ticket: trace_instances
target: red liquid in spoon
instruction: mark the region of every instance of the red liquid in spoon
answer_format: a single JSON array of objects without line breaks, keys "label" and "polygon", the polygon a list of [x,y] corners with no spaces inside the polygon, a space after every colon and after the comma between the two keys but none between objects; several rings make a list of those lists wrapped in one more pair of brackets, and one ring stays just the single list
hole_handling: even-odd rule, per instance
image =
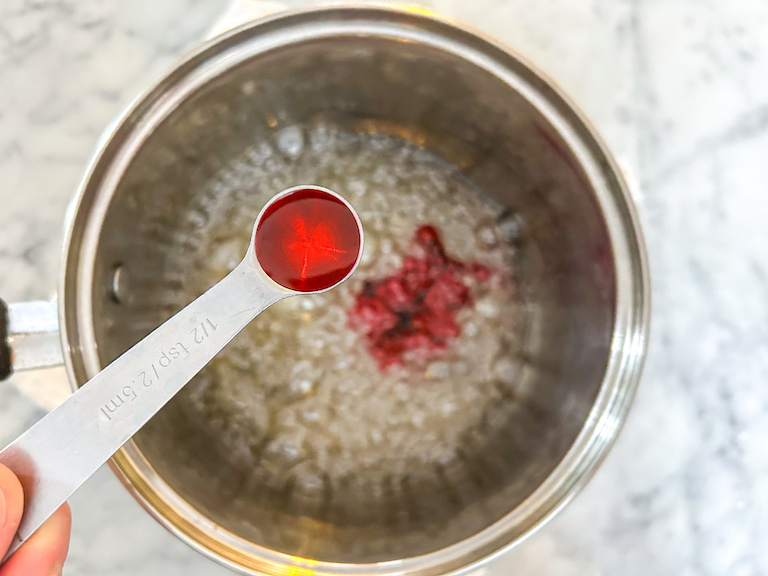
[{"label": "red liquid in spoon", "polygon": [[271,204],[261,218],[256,231],[254,244],[257,260],[266,274],[283,287],[302,292],[311,292],[329,288],[344,279],[353,269],[357,261],[361,246],[361,238],[357,220],[347,205],[335,196],[318,188],[305,188],[287,194]]}]

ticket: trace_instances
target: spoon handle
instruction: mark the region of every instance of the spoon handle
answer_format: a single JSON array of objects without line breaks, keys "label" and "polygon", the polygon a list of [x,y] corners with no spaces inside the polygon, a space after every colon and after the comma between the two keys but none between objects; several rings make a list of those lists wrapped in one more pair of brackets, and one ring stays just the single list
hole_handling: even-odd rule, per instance
[{"label": "spoon handle", "polygon": [[272,283],[246,259],[226,277],[110,364],[78,390],[67,400],[0,452],[0,461],[18,476],[24,489],[26,505],[19,529],[7,554],[6,559],[103,464],[157,412],[257,315],[270,305],[290,295]]}]

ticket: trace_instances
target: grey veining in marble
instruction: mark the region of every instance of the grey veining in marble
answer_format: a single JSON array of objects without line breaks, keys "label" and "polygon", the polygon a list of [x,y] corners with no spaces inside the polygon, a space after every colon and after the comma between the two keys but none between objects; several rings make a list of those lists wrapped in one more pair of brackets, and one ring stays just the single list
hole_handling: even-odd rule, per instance
[{"label": "grey veining in marble", "polygon": [[[472,24],[511,45],[552,76],[595,123],[634,180],[652,262],[654,310],[649,358],[636,404],[619,441],[589,486],[551,523],[491,566],[490,574],[565,576],[768,576],[768,294],[768,6],[764,0],[715,1],[709,0],[434,0],[427,5]],[[61,223],[66,206],[100,133],[114,115],[188,47],[194,45],[224,6],[224,0],[94,1],[3,0],[0,13],[0,295],[9,300],[49,297],[55,289]],[[73,499],[75,522],[71,555],[64,572],[73,576],[211,575],[228,573],[187,548],[159,527],[127,494],[104,468]],[[0,443],[8,441],[42,414],[12,386],[0,383]]]}]

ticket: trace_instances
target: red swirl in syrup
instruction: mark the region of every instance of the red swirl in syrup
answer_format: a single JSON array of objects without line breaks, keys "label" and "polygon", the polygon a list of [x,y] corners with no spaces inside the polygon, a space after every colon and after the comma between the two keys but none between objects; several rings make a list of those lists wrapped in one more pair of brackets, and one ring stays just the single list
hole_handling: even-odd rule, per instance
[{"label": "red swirl in syrup", "polygon": [[427,352],[445,350],[450,341],[462,332],[456,317],[459,311],[473,303],[472,294],[466,280],[470,275],[480,282],[487,281],[491,275],[491,269],[478,263],[466,263],[451,257],[447,254],[438,232],[433,226],[425,225],[417,228],[413,240],[417,253],[406,256],[400,269],[391,275],[380,279],[366,281],[349,314],[349,324],[365,336],[368,349],[383,371],[390,366],[403,363],[405,354],[414,351]]}]

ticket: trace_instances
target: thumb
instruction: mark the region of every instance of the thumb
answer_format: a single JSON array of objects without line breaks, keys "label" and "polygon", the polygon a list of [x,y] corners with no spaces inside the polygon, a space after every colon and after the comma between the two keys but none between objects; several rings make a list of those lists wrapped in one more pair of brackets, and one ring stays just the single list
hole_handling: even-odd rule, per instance
[{"label": "thumb", "polygon": [[24,499],[22,487],[17,477],[4,465],[0,464],[0,560],[4,556],[16,533],[22,516]]}]

